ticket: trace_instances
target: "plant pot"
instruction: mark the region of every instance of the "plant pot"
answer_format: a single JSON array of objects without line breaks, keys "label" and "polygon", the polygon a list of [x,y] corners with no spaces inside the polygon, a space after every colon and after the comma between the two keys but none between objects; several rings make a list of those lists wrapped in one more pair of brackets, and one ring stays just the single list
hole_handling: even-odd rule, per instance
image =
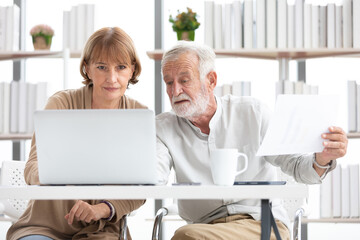
[{"label": "plant pot", "polygon": [[50,50],[52,40],[52,36],[38,36],[34,37],[34,36],[32,37],[33,41],[34,49],[37,50]]},{"label": "plant pot", "polygon": [[194,41],[195,35],[195,31],[193,30],[191,31],[177,31],[177,39],[179,40]]}]

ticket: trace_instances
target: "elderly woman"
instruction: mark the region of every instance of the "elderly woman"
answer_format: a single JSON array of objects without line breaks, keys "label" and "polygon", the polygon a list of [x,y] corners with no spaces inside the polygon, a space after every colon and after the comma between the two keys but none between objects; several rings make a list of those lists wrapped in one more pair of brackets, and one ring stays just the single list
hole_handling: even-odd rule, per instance
[{"label": "elderly woman", "polygon": [[[121,28],[103,28],[95,32],[88,40],[84,48],[80,66],[80,72],[84,79],[85,86],[74,90],[66,90],[55,93],[48,101],[45,109],[124,109],[147,108],[124,94],[129,84],[136,84],[141,71],[141,65],[131,38]],[[16,223],[12,225],[7,234],[7,239],[19,239],[23,240],[38,239],[119,239],[120,225],[122,217],[144,204],[145,200],[54,200],[48,201],[32,200],[24,213]],[[35,140],[35,135],[32,140],[31,152],[24,172],[26,183],[33,186],[39,184],[37,156]]]}]

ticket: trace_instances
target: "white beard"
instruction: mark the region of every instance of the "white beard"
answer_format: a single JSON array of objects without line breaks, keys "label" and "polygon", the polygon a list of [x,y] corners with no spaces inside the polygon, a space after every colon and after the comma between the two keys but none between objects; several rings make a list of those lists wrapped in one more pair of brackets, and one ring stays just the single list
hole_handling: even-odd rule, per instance
[{"label": "white beard", "polygon": [[[173,109],[177,116],[185,118],[191,120],[196,117],[202,115],[206,110],[208,106],[209,102],[209,96],[207,93],[204,85],[201,86],[201,91],[199,95],[196,99],[192,100],[186,93],[184,93],[178,96],[172,97],[172,99],[171,104]],[[176,101],[180,101],[183,100],[188,100],[189,102],[179,104],[175,104]]]}]

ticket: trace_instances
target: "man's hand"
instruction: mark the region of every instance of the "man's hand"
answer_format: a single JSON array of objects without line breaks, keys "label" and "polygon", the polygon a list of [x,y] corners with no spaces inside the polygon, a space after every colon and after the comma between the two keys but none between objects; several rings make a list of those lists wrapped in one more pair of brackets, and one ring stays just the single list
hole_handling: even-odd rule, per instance
[{"label": "man's hand", "polygon": [[73,222],[75,218],[76,221],[84,221],[88,223],[89,223],[93,220],[96,221],[102,218],[106,218],[109,217],[110,213],[110,209],[105,203],[101,203],[96,205],[91,205],[81,200],[78,200],[72,208],[69,213],[65,215],[65,218],[70,226]]},{"label": "man's hand", "polygon": [[[316,153],[316,158],[315,160],[319,165],[324,166],[329,165],[330,161],[342,157],[346,154],[347,149],[348,141],[346,134],[343,130],[342,128],[333,126],[329,128],[329,133],[325,133],[320,136],[324,139],[328,140],[330,141],[325,141],[323,142],[324,148],[322,152],[320,153]],[[319,173],[318,169],[322,171],[320,171],[321,174],[326,170],[318,168],[314,163],[315,170]]]}]

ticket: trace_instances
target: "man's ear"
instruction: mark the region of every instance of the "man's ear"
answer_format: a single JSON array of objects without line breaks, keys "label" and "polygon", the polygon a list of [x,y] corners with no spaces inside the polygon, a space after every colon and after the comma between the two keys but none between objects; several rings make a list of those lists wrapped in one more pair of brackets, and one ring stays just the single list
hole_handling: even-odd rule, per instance
[{"label": "man's ear", "polygon": [[217,75],[215,71],[212,71],[208,73],[207,77],[209,81],[209,88],[212,92],[214,90],[217,84]]}]

